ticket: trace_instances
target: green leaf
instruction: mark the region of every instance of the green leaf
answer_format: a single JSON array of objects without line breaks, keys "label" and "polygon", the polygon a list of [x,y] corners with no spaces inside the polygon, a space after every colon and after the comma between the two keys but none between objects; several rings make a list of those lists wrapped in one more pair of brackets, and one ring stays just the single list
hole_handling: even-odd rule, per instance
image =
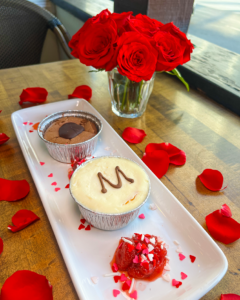
[{"label": "green leaf", "polygon": [[100,72],[106,70],[104,69],[97,69],[88,71],[89,72]]}]

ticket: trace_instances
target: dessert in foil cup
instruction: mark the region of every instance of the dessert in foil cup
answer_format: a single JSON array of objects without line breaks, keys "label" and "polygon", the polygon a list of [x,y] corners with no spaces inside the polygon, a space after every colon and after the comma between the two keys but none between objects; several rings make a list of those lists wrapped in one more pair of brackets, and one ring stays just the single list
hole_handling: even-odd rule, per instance
[{"label": "dessert in foil cup", "polygon": [[[79,110],[65,110],[67,111],[62,111],[54,113],[48,116],[41,121],[38,127],[38,135],[44,142],[50,155],[56,160],[63,163],[70,163],[77,159],[82,159],[93,154],[97,145],[98,138],[101,133],[103,125],[101,121],[94,115],[88,112],[83,111]],[[86,141],[74,144],[63,144],[53,143],[45,139],[44,135],[47,129],[55,122],[59,119],[64,117],[76,117],[86,119],[94,123],[98,131],[96,135],[90,139]]]},{"label": "dessert in foil cup", "polygon": [[[116,230],[122,228],[126,226],[131,222],[138,216],[140,208],[145,204],[150,194],[151,190],[151,185],[150,180],[145,170],[135,162],[132,160],[127,158],[116,156],[101,156],[88,160],[80,165],[73,173],[70,182],[70,186],[69,190],[72,197],[76,202],[83,217],[89,223],[95,227],[99,229],[106,230]],[[135,208],[125,212],[121,213],[108,213],[98,212],[88,208],[82,204],[74,197],[73,192],[73,182],[74,174],[84,167],[95,160],[102,158],[114,158],[127,160],[137,165],[145,174],[148,181],[148,188],[146,196],[142,202]],[[106,187],[109,188],[109,185]]]}]

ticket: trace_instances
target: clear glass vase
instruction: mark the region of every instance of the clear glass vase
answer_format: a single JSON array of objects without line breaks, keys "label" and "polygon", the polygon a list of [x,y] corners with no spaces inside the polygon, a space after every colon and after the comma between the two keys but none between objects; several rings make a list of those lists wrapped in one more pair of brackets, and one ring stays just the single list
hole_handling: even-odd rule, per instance
[{"label": "clear glass vase", "polygon": [[109,90],[111,97],[112,107],[112,111],[117,115],[121,117],[130,118],[136,118],[140,116],[145,112],[148,101],[153,88],[154,81],[155,77],[155,72],[152,77],[149,81],[134,82],[128,79],[127,77],[120,74],[117,69],[114,69],[108,73]]}]

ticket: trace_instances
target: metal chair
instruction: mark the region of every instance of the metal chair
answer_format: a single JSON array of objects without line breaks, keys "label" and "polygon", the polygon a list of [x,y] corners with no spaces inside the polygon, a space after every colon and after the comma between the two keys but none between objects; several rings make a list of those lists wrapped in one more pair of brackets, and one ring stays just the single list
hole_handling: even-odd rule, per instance
[{"label": "metal chair", "polygon": [[58,19],[54,15],[42,8],[26,0],[0,0],[0,69],[41,63],[40,62],[41,54],[47,30],[50,29],[54,32],[68,58],[73,58],[70,53],[71,51],[67,44],[71,38],[67,31]]}]

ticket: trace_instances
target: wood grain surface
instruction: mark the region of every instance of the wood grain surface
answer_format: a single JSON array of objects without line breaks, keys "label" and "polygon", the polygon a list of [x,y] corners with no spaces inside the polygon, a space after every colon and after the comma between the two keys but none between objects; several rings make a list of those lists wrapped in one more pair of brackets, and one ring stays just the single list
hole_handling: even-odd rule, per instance
[{"label": "wood grain surface", "polygon": [[[135,119],[125,119],[118,117],[112,113],[106,73],[89,73],[89,68],[81,64],[76,60],[66,61],[4,70],[0,70],[0,127],[0,131],[6,134],[11,138],[8,142],[0,147],[0,177],[8,179],[25,179],[30,183],[31,189],[29,194],[23,201],[11,202],[0,201],[0,235],[4,242],[4,250],[0,258],[0,289],[6,279],[16,271],[26,269],[45,275],[53,286],[54,300],[78,300],[77,296],[45,212],[17,141],[10,118],[14,111],[21,109],[18,100],[23,88],[40,86],[48,89],[49,95],[46,103],[64,100],[72,93],[77,85],[88,84],[93,90],[92,104],[120,135],[126,126],[130,126],[144,129],[147,134],[142,143],[135,145],[129,145],[141,158],[146,145],[151,142],[170,142],[185,151],[187,155],[187,163],[181,167],[170,167],[167,173],[161,180],[165,185],[206,230],[205,216],[220,207],[225,203],[230,206],[234,218],[240,223],[240,118],[197,91],[192,90],[188,93],[182,84],[170,76],[162,74],[156,76],[154,88],[146,112],[142,117]],[[229,264],[228,272],[218,285],[201,299],[206,300],[219,300],[221,293],[235,293],[240,295],[240,240],[229,245],[225,245],[217,242],[227,257]],[[218,169],[223,173],[227,189],[222,192],[210,192],[195,178],[206,168]],[[11,222],[11,218],[19,209],[30,209],[42,219],[16,234],[11,232],[6,228]]]}]

